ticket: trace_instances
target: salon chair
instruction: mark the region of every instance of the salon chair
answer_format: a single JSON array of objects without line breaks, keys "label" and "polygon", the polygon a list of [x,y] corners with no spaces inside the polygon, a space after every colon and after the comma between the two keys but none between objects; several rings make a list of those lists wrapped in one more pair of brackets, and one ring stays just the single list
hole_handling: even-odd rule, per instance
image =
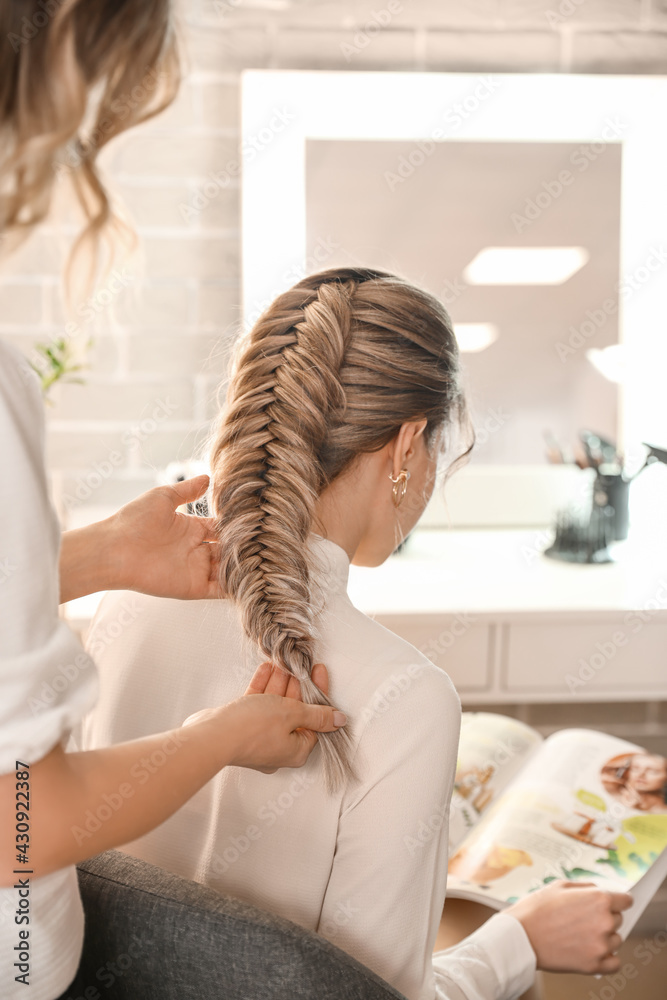
[{"label": "salon chair", "polygon": [[86,927],[82,960],[75,980],[62,1000],[235,1000],[406,1000],[403,996],[367,968],[323,938],[288,921],[116,851],[106,852],[78,866],[79,884],[85,913]]}]

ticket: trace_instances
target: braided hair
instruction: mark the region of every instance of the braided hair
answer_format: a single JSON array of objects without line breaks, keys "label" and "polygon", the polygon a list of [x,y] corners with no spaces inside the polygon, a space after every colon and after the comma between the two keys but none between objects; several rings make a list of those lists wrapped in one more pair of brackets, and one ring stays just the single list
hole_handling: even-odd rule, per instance
[{"label": "braided hair", "polygon": [[[321,493],[359,454],[380,450],[393,438],[405,421],[427,418],[427,438],[454,418],[463,419],[465,406],[460,385],[457,347],[449,317],[441,303],[431,295],[386,272],[341,267],[310,276],[279,296],[240,342],[227,397],[211,453],[212,496],[221,545],[221,578],[225,591],[237,605],[244,630],[270,660],[298,678],[305,703],[330,704],[311,679],[316,630],[306,543],[313,526],[317,501]],[[351,739],[346,728],[319,736],[327,785],[331,791],[351,776]]]}]

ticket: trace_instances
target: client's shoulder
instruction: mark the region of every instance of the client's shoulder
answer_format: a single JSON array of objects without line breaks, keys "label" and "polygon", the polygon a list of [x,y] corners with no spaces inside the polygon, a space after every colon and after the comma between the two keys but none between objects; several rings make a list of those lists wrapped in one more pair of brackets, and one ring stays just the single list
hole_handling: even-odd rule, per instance
[{"label": "client's shoulder", "polygon": [[346,689],[352,681],[358,702],[369,708],[400,699],[403,711],[440,714],[450,709],[457,716],[460,712],[460,702],[456,691],[447,673],[428,659],[426,655],[406,640],[350,605],[342,618],[338,616],[326,623],[322,636],[324,649],[335,650],[338,658],[343,657],[347,662],[349,671],[346,680]]}]

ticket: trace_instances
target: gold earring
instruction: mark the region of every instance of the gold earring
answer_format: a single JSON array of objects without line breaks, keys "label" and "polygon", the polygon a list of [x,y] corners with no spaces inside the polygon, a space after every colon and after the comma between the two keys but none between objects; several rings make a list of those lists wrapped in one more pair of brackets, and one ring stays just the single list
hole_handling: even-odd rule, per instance
[{"label": "gold earring", "polygon": [[407,486],[411,473],[407,470],[403,468],[397,477],[389,474],[389,478],[393,484],[392,495],[394,506],[398,508],[401,504],[407,492]]}]

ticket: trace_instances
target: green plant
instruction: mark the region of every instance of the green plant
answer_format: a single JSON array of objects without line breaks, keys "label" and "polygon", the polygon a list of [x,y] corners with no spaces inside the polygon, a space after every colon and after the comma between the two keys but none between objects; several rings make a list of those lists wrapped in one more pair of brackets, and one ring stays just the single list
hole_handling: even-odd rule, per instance
[{"label": "green plant", "polygon": [[[48,399],[48,394],[51,388],[58,382],[83,384],[85,380],[78,374],[86,369],[86,365],[82,364],[73,350],[70,339],[62,337],[53,339],[50,343],[37,344],[35,350],[39,358],[30,364],[39,377],[43,395]],[[85,347],[90,347],[90,340]]]}]

